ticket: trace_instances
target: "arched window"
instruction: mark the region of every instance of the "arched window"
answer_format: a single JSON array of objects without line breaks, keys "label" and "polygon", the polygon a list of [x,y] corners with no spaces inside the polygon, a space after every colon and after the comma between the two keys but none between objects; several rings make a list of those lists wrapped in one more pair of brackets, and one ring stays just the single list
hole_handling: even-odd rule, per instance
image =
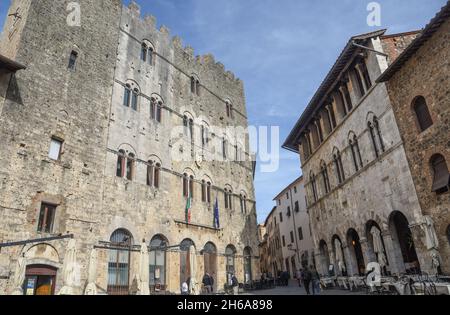
[{"label": "arched window", "polygon": [[224,138],[222,141],[222,147],[223,159],[226,160],[228,155],[228,141]]},{"label": "arched window", "polygon": [[133,244],[133,238],[130,232],[124,229],[118,229],[111,235],[110,242],[111,246],[118,249],[109,249],[108,270],[108,281],[107,292],[111,295],[125,295],[129,294],[130,258],[131,248]]},{"label": "arched window", "polygon": [[158,188],[160,187],[160,183],[161,165],[160,163],[154,160],[149,160],[147,166],[147,185],[151,187]]},{"label": "arched window", "polygon": [[240,201],[241,213],[243,214],[247,214],[247,197],[245,193],[241,193],[240,196]]},{"label": "arched window", "polygon": [[145,62],[146,61],[147,61],[148,52],[148,48],[146,44],[144,42],[141,47],[141,60]]},{"label": "arched window", "polygon": [[199,96],[200,96],[200,83],[199,79],[194,76],[191,76],[191,93],[196,95]]},{"label": "arched window", "polygon": [[345,181],[345,174],[342,162],[341,154],[340,154],[339,150],[335,150],[333,157],[336,173],[338,179],[338,183],[341,184]]},{"label": "arched window", "polygon": [[379,124],[377,117],[373,117],[373,122],[369,121],[368,123],[368,127],[370,134],[376,157],[377,159],[385,150],[384,143],[381,134],[381,132]]},{"label": "arched window", "polygon": [[450,176],[447,164],[445,158],[440,154],[436,154],[431,158],[430,162],[433,174],[433,182],[432,191],[440,194],[449,191],[450,183]]},{"label": "arched window", "polygon": [[131,96],[131,86],[128,84],[126,84],[124,89],[124,93],[123,104],[124,106],[128,107],[130,106]]},{"label": "arched window", "polygon": [[201,138],[202,148],[204,149],[208,147],[209,141],[209,129],[206,123],[204,122],[201,126]]},{"label": "arched window", "polygon": [[124,150],[119,150],[117,162],[117,167],[116,176],[119,177],[124,177],[125,173],[125,168],[126,154]]},{"label": "arched window", "polygon": [[152,97],[150,103],[150,118],[155,121],[160,123],[162,119],[162,112],[163,102],[159,99]]},{"label": "arched window", "polygon": [[153,65],[153,61],[154,49],[151,47],[149,47],[148,52],[148,63],[151,65]]},{"label": "arched window", "polygon": [[329,180],[327,166],[325,162],[323,161],[322,160],[321,167],[321,172],[323,183],[323,187],[326,194],[328,194],[329,193],[331,189]]},{"label": "arched window", "polygon": [[363,166],[363,164],[360,150],[357,136],[353,134],[354,135],[350,136],[349,143],[351,149],[353,161],[354,162],[355,170],[357,173]]},{"label": "arched window", "polygon": [[192,175],[188,175],[186,172],[183,176],[183,196],[187,198],[190,197],[192,201],[194,198],[194,176]]},{"label": "arched window", "polygon": [[230,101],[227,100],[226,103],[226,113],[228,118],[234,118],[233,107],[233,106]]},{"label": "arched window", "polygon": [[433,125],[433,122],[425,99],[423,96],[419,96],[414,99],[413,106],[419,127],[422,132],[426,130]]},{"label": "arched window", "polygon": [[233,194],[231,187],[226,187],[224,190],[225,210],[226,209],[232,210],[233,208],[233,204],[232,200]]},{"label": "arched window", "polygon": [[138,107],[138,102],[139,90],[136,88],[135,88],[132,93],[132,97],[131,108],[136,111],[137,111]]},{"label": "arched window", "polygon": [[150,251],[149,255],[150,261],[150,276],[149,283],[151,288],[155,291],[166,290],[166,252],[168,244],[167,240],[164,236],[158,235],[153,237],[150,243]]},{"label": "arched window", "polygon": [[133,153],[129,153],[127,160],[126,169],[126,178],[131,181],[134,177],[134,171],[135,161],[135,157]]}]

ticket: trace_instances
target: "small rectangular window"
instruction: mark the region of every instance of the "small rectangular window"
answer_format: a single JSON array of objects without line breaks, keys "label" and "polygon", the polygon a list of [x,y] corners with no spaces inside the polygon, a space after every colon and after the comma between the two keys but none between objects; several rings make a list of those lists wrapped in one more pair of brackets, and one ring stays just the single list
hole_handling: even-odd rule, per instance
[{"label": "small rectangular window", "polygon": [[63,142],[62,141],[58,139],[52,138],[51,141],[48,155],[50,159],[55,160],[59,160],[62,152],[62,146]]},{"label": "small rectangular window", "polygon": [[78,55],[78,53],[74,51],[72,51],[70,55],[68,67],[69,70],[75,70],[76,68],[76,63]]},{"label": "small rectangular window", "polygon": [[303,234],[302,227],[299,227],[298,230],[299,240],[302,241],[304,239]]},{"label": "small rectangular window", "polygon": [[38,223],[38,227],[37,232],[52,233],[53,231],[53,224],[55,216],[56,208],[56,206],[50,204],[42,203],[40,211],[39,219]]},{"label": "small rectangular window", "polygon": [[282,239],[283,247],[287,246],[286,245],[285,236],[282,236]]},{"label": "small rectangular window", "polygon": [[297,200],[295,203],[295,211],[297,214],[300,210],[299,207],[299,203]]},{"label": "small rectangular window", "polygon": [[291,243],[294,243],[294,233],[292,230],[290,233]]}]

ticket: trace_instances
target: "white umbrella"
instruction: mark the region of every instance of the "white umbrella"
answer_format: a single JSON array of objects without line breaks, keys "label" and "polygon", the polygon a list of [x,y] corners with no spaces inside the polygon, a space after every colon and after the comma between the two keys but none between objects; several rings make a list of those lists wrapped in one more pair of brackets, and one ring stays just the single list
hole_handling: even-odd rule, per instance
[{"label": "white umbrella", "polygon": [[336,237],[335,242],[335,246],[336,258],[338,265],[339,268],[341,272],[345,272],[346,270],[344,262],[343,254],[342,249],[342,245],[340,241]]},{"label": "white umbrella", "polygon": [[190,286],[191,294],[194,295],[199,295],[198,284],[197,280],[196,279],[196,272],[197,264],[196,251],[194,246],[191,246],[189,250],[190,270]]},{"label": "white umbrella", "polygon": [[144,241],[141,246],[140,255],[140,264],[139,285],[139,295],[150,295],[149,284],[149,255],[147,246]]},{"label": "white umbrella", "polygon": [[96,284],[97,272],[97,252],[95,248],[91,251],[88,270],[88,284],[85,290],[85,295],[97,295],[97,288]]},{"label": "white umbrella", "polygon": [[426,238],[426,245],[428,250],[435,249],[439,248],[439,244],[433,221],[431,217],[429,216],[424,216],[424,224],[423,222]]},{"label": "white umbrella", "polygon": [[377,227],[373,226],[370,232],[372,234],[374,251],[378,258],[378,262],[382,268],[386,266],[387,264],[387,260],[385,254],[383,245],[381,237],[381,232]]},{"label": "white umbrella", "polygon": [[76,289],[79,285],[80,280],[80,269],[77,263],[77,254],[76,243],[75,239],[71,239],[68,243],[65,254],[62,272],[63,272],[63,283],[64,285],[62,289],[60,290],[59,295],[76,295]]},{"label": "white umbrella", "polygon": [[16,270],[15,268],[14,276],[14,280],[13,287],[14,285],[14,290],[11,295],[23,295],[23,291],[22,287],[25,280],[26,263],[26,259],[22,257],[19,257],[17,261]]}]

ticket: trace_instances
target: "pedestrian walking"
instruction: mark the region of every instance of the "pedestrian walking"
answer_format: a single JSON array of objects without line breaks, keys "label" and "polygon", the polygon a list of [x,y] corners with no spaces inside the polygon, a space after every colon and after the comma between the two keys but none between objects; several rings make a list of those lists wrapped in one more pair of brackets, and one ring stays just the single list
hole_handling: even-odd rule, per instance
[{"label": "pedestrian walking", "polygon": [[310,285],[312,277],[312,274],[310,270],[309,270],[307,266],[304,271],[303,280],[303,282],[307,295],[310,295]]},{"label": "pedestrian walking", "polygon": [[320,276],[318,272],[314,266],[310,266],[311,273],[312,289],[313,295],[317,295],[321,293],[320,284]]},{"label": "pedestrian walking", "polygon": [[203,277],[202,282],[204,289],[205,293],[208,294],[212,293],[212,279],[209,273],[205,273],[205,275]]},{"label": "pedestrian walking", "polygon": [[234,275],[232,275],[232,283],[233,291],[234,295],[238,295],[239,293],[239,283],[237,277]]},{"label": "pedestrian walking", "polygon": [[303,274],[303,270],[301,269],[297,271],[297,275],[296,275],[299,287],[302,287],[302,283],[303,279],[302,280]]}]

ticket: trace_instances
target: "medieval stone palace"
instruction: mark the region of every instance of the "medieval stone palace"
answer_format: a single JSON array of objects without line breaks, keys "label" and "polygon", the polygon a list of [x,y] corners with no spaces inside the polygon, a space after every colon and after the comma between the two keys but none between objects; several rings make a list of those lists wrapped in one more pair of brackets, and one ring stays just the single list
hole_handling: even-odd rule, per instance
[{"label": "medieval stone palace", "polygon": [[85,294],[162,294],[179,293],[184,282],[195,293],[200,291],[203,274],[208,273],[214,278],[214,290],[223,291],[232,274],[244,285],[259,276],[258,240],[253,179],[255,166],[249,150],[245,99],[243,83],[210,55],[195,57],[190,47],[184,47],[178,37],[171,37],[166,27],[156,28],[155,18],[149,15],[141,18],[140,9],[134,1],[126,8],[120,0],[77,0],[81,13],[79,25],[71,23],[68,9],[66,1],[42,0],[12,0],[0,47],[0,294]]}]

